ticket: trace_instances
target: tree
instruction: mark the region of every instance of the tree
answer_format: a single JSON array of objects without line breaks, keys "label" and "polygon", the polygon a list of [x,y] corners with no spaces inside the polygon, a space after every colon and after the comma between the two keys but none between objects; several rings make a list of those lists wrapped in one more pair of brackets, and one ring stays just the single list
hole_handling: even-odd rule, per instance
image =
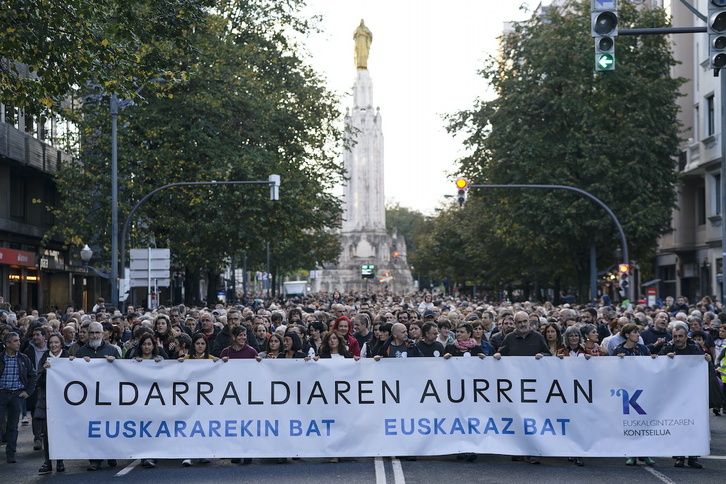
[{"label": "tree", "polygon": [[189,49],[188,39],[191,31],[207,17],[206,9],[215,3],[211,0],[5,0],[0,11],[0,52],[11,57],[0,61],[0,102],[25,109],[28,114],[40,114],[50,111],[61,112],[61,101],[92,82],[108,92],[115,92],[124,97],[131,97],[137,88],[152,79],[162,78],[170,82],[184,78],[187,73],[177,68],[169,54],[175,48]]},{"label": "tree", "polygon": [[[343,136],[334,125],[340,115],[331,96],[318,76],[304,63],[294,44],[288,41],[285,32],[290,29],[307,29],[306,24],[275,2],[251,1],[241,7],[219,3],[217,11],[189,36],[193,51],[180,50],[175,57],[181,68],[191,74],[183,83],[153,85],[151,90],[142,92],[146,103],[127,107],[119,117],[119,180],[120,220],[124,220],[132,205],[155,187],[179,181],[264,180],[273,172],[281,175],[280,201],[267,201],[267,187],[184,187],[161,191],[138,210],[127,247],[153,243],[170,248],[178,264],[187,268],[187,278],[206,273],[213,282],[228,258],[247,250],[249,268],[265,269],[265,245],[270,242],[273,273],[280,275],[335,259],[340,251],[337,239],[325,229],[338,226],[342,204],[329,190],[343,180],[343,169],[336,156]],[[83,166],[68,166],[58,180],[66,197],[58,214],[58,230],[70,241],[95,235],[105,250],[110,244],[108,225],[110,207],[103,187],[108,187],[108,112],[103,99],[88,95],[83,122]]]},{"label": "tree", "polygon": [[[614,211],[626,233],[632,260],[647,263],[675,205],[675,157],[679,140],[676,99],[683,80],[670,78],[670,68],[675,64],[665,36],[618,36],[616,44],[617,66],[615,71],[594,73],[593,41],[590,35],[590,2],[574,1],[518,24],[502,40],[500,57],[490,59],[481,74],[495,87],[497,98],[490,101],[478,99],[474,108],[449,117],[449,131],[464,134],[471,154],[460,161],[461,173],[480,184],[555,184],[575,186],[594,194]],[[609,216],[591,202],[570,192],[514,189],[470,190],[469,198],[479,199],[472,221],[472,232],[491,231],[491,237],[471,239],[480,264],[485,264],[501,279],[525,278],[546,283],[566,282],[584,289],[590,245],[596,244],[600,268],[616,263],[613,256],[620,240]],[[620,28],[668,26],[666,15],[661,9],[638,9],[624,1],[619,8]],[[510,268],[500,261],[517,261]]]}]

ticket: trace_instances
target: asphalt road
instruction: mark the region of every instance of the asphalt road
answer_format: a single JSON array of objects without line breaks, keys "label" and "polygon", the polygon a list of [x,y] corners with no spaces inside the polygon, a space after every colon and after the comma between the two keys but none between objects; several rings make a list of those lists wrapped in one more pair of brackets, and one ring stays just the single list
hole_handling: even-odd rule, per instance
[{"label": "asphalt road", "polygon": [[43,462],[43,452],[32,450],[32,434],[30,426],[21,427],[16,464],[5,464],[3,445],[0,463],[0,483],[80,483],[94,481],[132,482],[138,484],[192,483],[196,484],[244,481],[259,484],[277,484],[284,482],[299,484],[340,483],[410,484],[460,482],[512,483],[534,480],[538,483],[559,483],[569,480],[580,483],[626,482],[633,483],[686,483],[690,484],[723,482],[726,471],[726,416],[711,416],[711,455],[702,457],[703,469],[674,468],[672,458],[657,458],[655,467],[647,467],[640,463],[635,467],[626,467],[622,458],[587,458],[584,467],[577,467],[563,458],[543,458],[541,465],[533,465],[522,462],[512,462],[508,456],[492,455],[479,455],[475,462],[458,461],[454,456],[420,457],[414,461],[393,458],[375,459],[371,458],[343,459],[338,463],[331,463],[326,459],[311,459],[289,460],[284,464],[277,464],[274,459],[254,459],[251,465],[232,464],[229,460],[212,460],[211,464],[182,467],[181,460],[161,460],[153,470],[141,467],[138,461],[121,460],[115,469],[105,466],[97,472],[86,472],[87,460],[66,460],[66,473],[40,476],[38,470]]}]

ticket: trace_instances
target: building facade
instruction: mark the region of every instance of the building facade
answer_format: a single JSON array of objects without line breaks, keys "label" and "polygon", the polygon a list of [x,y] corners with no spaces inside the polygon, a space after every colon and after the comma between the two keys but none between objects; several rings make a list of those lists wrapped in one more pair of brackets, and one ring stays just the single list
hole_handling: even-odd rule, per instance
[{"label": "building facade", "polygon": [[26,115],[23,110],[9,105],[0,104],[0,297],[13,308],[45,312],[56,309],[64,310],[67,305],[81,305],[89,292],[93,295],[102,289],[94,278],[86,280],[85,273],[78,262],[73,262],[68,249],[64,249],[62,241],[51,239],[43,243],[43,238],[55,223],[53,212],[49,210],[59,203],[59,195],[53,178],[64,164],[73,162],[73,157],[58,148],[58,142],[72,127],[60,119],[42,118]]}]

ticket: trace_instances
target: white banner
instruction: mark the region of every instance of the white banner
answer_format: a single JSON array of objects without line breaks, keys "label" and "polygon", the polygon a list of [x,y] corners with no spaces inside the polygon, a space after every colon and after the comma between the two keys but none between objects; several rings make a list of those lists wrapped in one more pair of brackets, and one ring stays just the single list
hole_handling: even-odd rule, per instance
[{"label": "white banner", "polygon": [[709,433],[707,365],[701,356],[650,359],[645,357],[553,358],[514,357],[492,358],[431,358],[368,360],[272,360],[188,361],[138,362],[130,360],[54,360],[47,379],[50,452],[51,459],[288,457],[440,455],[467,452],[515,455],[572,456],[709,455]]}]

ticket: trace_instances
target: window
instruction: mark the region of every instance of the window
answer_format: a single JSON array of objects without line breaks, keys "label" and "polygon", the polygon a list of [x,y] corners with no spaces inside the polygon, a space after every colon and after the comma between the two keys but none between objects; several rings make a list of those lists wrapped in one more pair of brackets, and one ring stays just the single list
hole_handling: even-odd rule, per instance
[{"label": "window", "polygon": [[721,178],[720,173],[714,173],[709,176],[710,182],[710,205],[709,214],[713,216],[714,215],[721,215]]},{"label": "window", "polygon": [[715,121],[715,105],[713,93],[706,98],[707,109],[706,130],[706,136],[713,136],[716,130]]},{"label": "window", "polygon": [[696,219],[698,225],[704,225],[706,222],[706,195],[705,184],[701,184],[696,187],[696,207],[695,205],[696,213]]},{"label": "window", "polygon": [[22,178],[11,178],[10,188],[11,196],[10,209],[11,207],[11,217],[24,220],[26,213],[26,180]]}]

